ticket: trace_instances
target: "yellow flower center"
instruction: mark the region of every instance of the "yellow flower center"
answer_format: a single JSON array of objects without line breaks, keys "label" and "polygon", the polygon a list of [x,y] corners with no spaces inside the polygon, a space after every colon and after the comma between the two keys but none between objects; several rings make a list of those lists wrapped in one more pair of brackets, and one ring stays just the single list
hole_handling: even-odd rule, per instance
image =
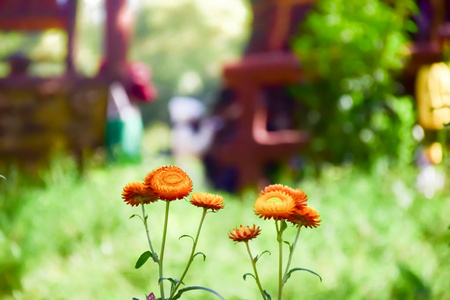
[{"label": "yellow flower center", "polygon": [[277,197],[272,197],[268,199],[267,202],[272,203],[282,203],[283,201],[283,200]]},{"label": "yellow flower center", "polygon": [[180,183],[183,179],[183,177],[178,174],[174,173],[168,173],[170,174],[166,174],[163,178],[163,182],[165,182],[167,184],[176,184]]}]

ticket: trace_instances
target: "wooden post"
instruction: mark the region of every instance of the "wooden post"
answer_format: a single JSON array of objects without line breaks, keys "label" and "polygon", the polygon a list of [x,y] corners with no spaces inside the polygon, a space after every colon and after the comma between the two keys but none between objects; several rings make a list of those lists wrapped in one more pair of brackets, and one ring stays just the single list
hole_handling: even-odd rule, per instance
[{"label": "wooden post", "polygon": [[76,35],[76,22],[77,8],[78,0],[69,0],[67,10],[68,10],[67,19],[67,47],[66,64],[66,68],[67,68],[66,72],[71,75],[75,74],[76,70],[75,69],[75,53],[76,43],[75,39]]},{"label": "wooden post", "polygon": [[106,4],[106,22],[105,51],[106,55],[105,68],[108,74],[110,74],[112,80],[116,80],[121,78],[124,75],[127,58],[127,51],[130,40],[132,29],[132,16],[126,4],[126,0],[105,0]]}]

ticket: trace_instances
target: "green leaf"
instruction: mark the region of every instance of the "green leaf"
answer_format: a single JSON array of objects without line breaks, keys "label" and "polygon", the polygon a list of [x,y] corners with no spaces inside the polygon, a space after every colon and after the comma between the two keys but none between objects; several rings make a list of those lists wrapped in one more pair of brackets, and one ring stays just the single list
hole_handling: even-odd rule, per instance
[{"label": "green leaf", "polygon": [[143,221],[144,223],[144,221],[141,216],[137,214],[134,214],[130,216],[129,219],[131,219],[135,217],[139,217],[137,218],[141,219],[141,221]]},{"label": "green leaf", "polygon": [[246,282],[246,277],[248,276],[252,276],[256,281],[256,278],[253,274],[249,273],[247,273],[243,275],[243,278]]},{"label": "green leaf", "polygon": [[137,261],[135,267],[135,269],[139,269],[142,265],[144,265],[149,258],[152,257],[152,253],[149,251],[145,251],[147,252],[142,253],[138,260]]},{"label": "green leaf", "polygon": [[153,253],[152,258],[152,260],[156,263],[158,263],[159,262],[158,257],[159,256],[155,253]]},{"label": "green leaf", "polygon": [[278,241],[282,241],[282,235],[284,231],[287,227],[287,225],[286,221],[282,220],[281,223],[280,229],[278,233],[277,240]]},{"label": "green leaf", "polygon": [[188,237],[192,239],[193,243],[194,242],[194,238],[192,236],[188,235],[183,235],[179,237],[179,240],[182,238]]},{"label": "green leaf", "polygon": [[256,256],[253,260],[256,262],[259,260],[264,253],[269,253],[270,256],[271,254],[271,252],[267,250],[264,251],[260,254]]},{"label": "green leaf", "polygon": [[287,281],[290,277],[293,272],[298,271],[306,271],[319,277],[319,278],[322,283],[322,279],[320,275],[311,270],[303,268],[294,268],[290,270],[286,275],[285,281],[283,282],[287,282]]},{"label": "green leaf", "polygon": [[[175,287],[180,281],[176,279],[163,277],[158,280],[158,285],[161,281],[165,280],[170,281],[170,291],[172,294],[172,292]],[[180,284],[184,284],[183,282]]]},{"label": "green leaf", "polygon": [[214,290],[199,286],[190,286],[192,287],[187,287],[179,290],[177,294],[172,298],[174,300],[179,299],[183,293],[192,290],[204,290],[211,293],[215,295],[221,299],[224,300],[224,298]]},{"label": "green leaf", "polygon": [[271,300],[271,298],[270,294],[268,294],[266,290],[263,290],[265,297],[266,295],[267,300]]},{"label": "green leaf", "polygon": [[446,128],[450,128],[450,122],[448,123],[447,123],[443,125],[445,129]]},{"label": "green leaf", "polygon": [[[161,281],[166,280],[171,282],[171,294],[173,290],[177,284],[178,284],[179,280],[171,278],[159,278],[158,283],[158,285]],[[184,282],[180,283],[183,284],[183,283]]]},{"label": "green leaf", "polygon": [[193,258],[195,258],[195,256],[199,255],[203,255],[204,262],[206,259],[206,255],[205,254],[201,252],[198,252],[194,254]]},{"label": "green leaf", "polygon": [[292,252],[293,246],[290,242],[286,241],[282,241],[285,243],[289,246],[290,252]]},{"label": "green leaf", "polygon": [[173,284],[176,285],[179,281],[179,280],[171,278],[166,278],[162,277],[164,278],[159,278],[158,283],[158,285],[161,281],[165,280],[169,281]]},{"label": "green leaf", "polygon": [[287,224],[286,221],[282,220],[281,223],[280,233],[281,232],[282,232],[287,228]]}]

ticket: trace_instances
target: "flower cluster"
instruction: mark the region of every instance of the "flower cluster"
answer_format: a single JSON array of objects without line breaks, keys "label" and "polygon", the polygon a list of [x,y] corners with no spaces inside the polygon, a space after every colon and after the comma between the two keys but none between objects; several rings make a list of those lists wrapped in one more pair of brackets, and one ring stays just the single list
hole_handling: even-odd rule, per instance
[{"label": "flower cluster", "polygon": [[[154,262],[158,264],[159,274],[158,284],[160,288],[160,299],[166,299],[165,295],[164,280],[167,279],[172,283],[169,294],[168,300],[177,299],[186,291],[201,289],[218,295],[215,291],[199,286],[180,288],[194,258],[199,252],[195,252],[202,226],[207,212],[215,212],[224,208],[223,198],[221,196],[202,192],[191,193],[193,188],[193,183],[189,176],[181,169],[175,166],[164,166],[157,169],[150,171],[145,177],[143,181],[134,181],[126,184],[122,191],[122,198],[126,204],[133,206],[141,205],[142,209],[142,217],[139,216],[143,223],[146,231],[149,247],[149,251],[142,253],[137,262],[135,268],[139,268],[151,257]],[[191,253],[184,271],[178,279],[168,278],[163,275],[163,267],[168,221],[170,203],[176,200],[185,198],[191,194],[189,203],[197,207],[203,208],[203,211],[197,232],[192,248]],[[144,204],[150,204],[158,201],[162,199],[166,204],[165,217],[163,225],[163,234],[159,253],[156,252],[150,237],[150,230],[147,222],[148,216],[145,211]],[[155,299],[154,293],[151,293],[146,299]]]},{"label": "flower cluster", "polygon": [[[145,177],[143,181],[136,181],[128,183],[123,189],[122,194],[122,198],[127,205],[136,206],[140,204],[147,204],[155,202],[159,200],[167,201],[171,201],[185,198],[191,194],[193,187],[193,183],[189,176],[180,168],[175,166],[163,166],[163,167],[150,171]],[[192,193],[190,203],[195,206],[216,211],[224,208],[223,198],[218,195],[200,192],[201,193]]]},{"label": "flower cluster", "polygon": [[[223,196],[202,192],[193,192],[193,183],[190,177],[181,169],[175,166],[163,166],[148,173],[142,181],[134,181],[125,185],[122,191],[122,198],[126,204],[133,206],[142,206],[142,216],[134,215],[141,219],[145,228],[150,251],[143,252],[136,263],[135,268],[140,268],[150,257],[158,266],[159,272],[157,281],[160,289],[160,295],[157,299],[179,299],[184,292],[200,289],[214,294],[223,299],[218,293],[210,289],[198,286],[182,287],[183,281],[196,255],[204,253],[195,251],[196,249],[203,223],[208,212],[216,212],[224,208]],[[278,300],[282,299],[282,291],[283,287],[294,271],[307,271],[321,278],[316,272],[303,268],[290,268],[293,256],[302,227],[316,228],[321,224],[320,216],[317,211],[307,205],[308,196],[300,189],[295,189],[279,184],[274,184],[266,187],[261,191],[253,206],[254,213],[260,218],[267,220],[274,220],[279,253],[278,280]],[[170,206],[173,201],[189,197],[189,203],[203,209],[195,239],[187,234],[180,237],[191,237],[193,241],[190,257],[182,274],[177,279],[164,276],[164,258]],[[266,250],[254,257],[250,249],[249,241],[259,236],[261,232],[260,227],[253,224],[253,226],[245,226],[241,225],[229,231],[228,236],[231,240],[245,244],[255,274],[247,273],[244,277],[249,274],[253,276],[263,299],[270,299],[270,295],[263,288],[258,274],[256,264],[263,253],[270,252]],[[166,206],[160,251],[156,252],[149,233],[156,227],[149,228],[147,215],[145,209],[146,204],[158,202],[159,200],[164,201]],[[292,243],[284,240],[283,234],[287,227],[287,223],[291,223],[297,230],[296,236]],[[283,264],[283,247],[285,243],[289,245],[289,254],[287,262]],[[165,290],[164,285],[166,279],[171,283],[170,291]],[[155,294],[151,293],[146,299],[156,299]],[[164,296],[168,293],[168,298]]]},{"label": "flower cluster", "polygon": [[319,226],[321,221],[319,218],[320,216],[317,211],[307,205],[307,196],[301,189],[294,189],[278,184],[268,186],[261,192],[254,205],[254,210],[255,214],[264,219],[284,220],[300,227],[302,226],[311,228]]},{"label": "flower cluster", "polygon": [[150,171],[145,177],[142,182],[133,182],[129,183],[123,188],[122,195],[124,202],[132,206],[136,206],[140,204],[147,204],[161,199],[162,200],[170,201],[183,198],[187,196],[191,193],[193,187],[193,183],[187,174],[181,169],[175,166],[165,166],[158,169]]},{"label": "flower cluster", "polygon": [[[306,204],[308,198],[304,191],[279,184],[274,184],[266,187],[261,191],[254,204],[254,213],[265,220],[273,219],[275,221],[276,235],[276,240],[278,244],[279,255],[278,278],[278,300],[282,299],[282,291],[285,284],[289,278],[292,272],[301,270],[309,272],[321,278],[318,274],[310,270],[303,268],[290,268],[292,259],[298,240],[301,227],[317,228],[321,223],[320,216],[317,211]],[[267,250],[260,254],[254,257],[251,252],[248,241],[257,237],[261,232],[260,228],[255,225],[252,227],[240,225],[228,233],[228,237],[235,242],[244,242],[246,246],[253,269],[254,273],[246,273],[253,276],[260,292],[262,299],[270,299],[270,295],[263,288],[258,273],[256,264],[263,253],[268,252]],[[292,223],[297,229],[297,233],[293,243],[283,240],[283,234],[287,227],[287,222]],[[283,267],[283,243],[289,244],[289,255],[287,263]]]}]

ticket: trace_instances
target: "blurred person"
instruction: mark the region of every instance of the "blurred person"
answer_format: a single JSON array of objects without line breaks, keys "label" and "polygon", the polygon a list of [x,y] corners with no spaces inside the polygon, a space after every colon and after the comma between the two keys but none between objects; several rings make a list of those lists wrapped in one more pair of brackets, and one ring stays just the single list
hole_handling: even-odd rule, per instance
[{"label": "blurred person", "polygon": [[131,103],[130,99],[126,92],[125,87],[119,82],[115,82],[110,85],[108,93],[107,114],[106,139],[106,145],[109,155],[114,158],[118,154],[122,154],[129,158],[136,158],[140,157],[141,151],[141,141],[143,133],[143,126],[142,117],[139,109],[136,105]]},{"label": "blurred person", "polygon": [[175,164],[185,170],[189,170],[190,175],[198,182],[203,182],[204,178],[204,171],[202,162],[202,158],[211,145],[216,129],[216,124],[215,119],[210,119],[205,117],[205,106],[200,100],[190,97],[182,97],[178,96],[172,98],[168,104],[170,119],[172,125],[171,134],[171,148],[174,158]]},{"label": "blurred person", "polygon": [[[152,82],[151,75],[151,69],[143,63],[139,62],[128,62],[125,67],[126,75],[121,81],[115,81],[110,85],[108,95],[107,118],[106,145],[109,155],[112,157],[119,153],[123,154],[128,158],[135,159],[140,157],[141,153],[141,143],[144,130],[143,123],[142,114],[139,108],[139,104],[150,103],[156,99],[157,95],[157,91]],[[99,73],[108,76],[105,59],[103,60],[100,67]]]}]

